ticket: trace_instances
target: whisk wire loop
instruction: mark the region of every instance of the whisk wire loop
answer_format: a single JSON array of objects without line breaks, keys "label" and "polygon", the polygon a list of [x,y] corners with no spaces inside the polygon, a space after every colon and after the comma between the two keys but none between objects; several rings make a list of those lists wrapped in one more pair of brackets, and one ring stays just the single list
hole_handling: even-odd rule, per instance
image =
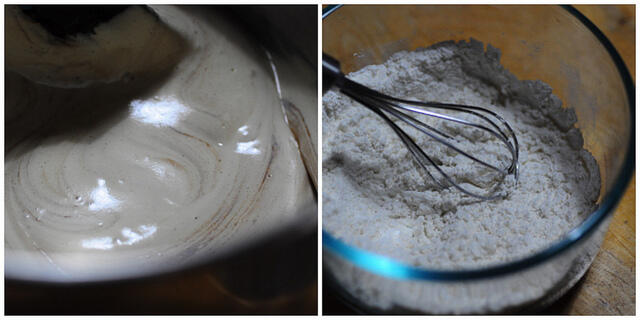
[{"label": "whisk wire loop", "polygon": [[[340,71],[338,61],[324,54],[323,59],[323,78],[328,78],[328,82],[338,87],[343,93],[379,115],[395,132],[417,162],[442,189],[451,186],[465,194],[484,200],[491,200],[504,196],[496,193],[507,175],[514,174],[516,183],[518,178],[518,164],[519,150],[517,138],[513,130],[504,118],[492,111],[481,107],[434,102],[429,102],[399,99],[366,87],[346,78]],[[489,191],[484,194],[472,191],[456,182],[416,143],[414,139],[395,123],[389,116],[396,118],[430,137],[461,155],[498,173],[501,178],[492,185]],[[478,129],[488,133],[502,143],[510,153],[511,159],[507,168],[501,169],[463,150],[448,140],[456,140],[448,134],[411,116],[407,112],[411,112],[452,122]],[[482,120],[484,124],[450,115],[436,112],[427,109],[435,109],[453,111],[470,115]],[[435,178],[429,168],[433,167],[444,180]]]},{"label": "whisk wire loop", "polygon": [[[341,81],[341,91],[370,109],[383,118],[399,137],[419,164],[441,188],[445,188],[449,185],[466,194],[484,200],[492,200],[501,196],[494,193],[504,180],[500,179],[498,184],[494,185],[489,194],[481,194],[471,191],[457,183],[430,157],[426,154],[408,134],[389,118],[388,114],[400,120],[467,158],[495,171],[504,177],[510,173],[517,174],[517,159],[518,155],[517,140],[513,131],[503,119],[491,111],[478,107],[407,100],[394,98],[363,86],[346,78]],[[508,168],[501,169],[468,153],[447,140],[452,138],[447,134],[399,110],[411,112],[450,121],[469,126],[488,132],[502,142],[511,154],[512,160]],[[423,109],[423,107],[457,111],[471,114],[489,123],[493,129],[481,124],[451,116]],[[509,137],[499,126],[486,116],[478,112],[485,112],[499,120],[507,128],[514,142],[513,144],[509,141]],[[447,183],[435,178],[428,168],[433,167]]]}]

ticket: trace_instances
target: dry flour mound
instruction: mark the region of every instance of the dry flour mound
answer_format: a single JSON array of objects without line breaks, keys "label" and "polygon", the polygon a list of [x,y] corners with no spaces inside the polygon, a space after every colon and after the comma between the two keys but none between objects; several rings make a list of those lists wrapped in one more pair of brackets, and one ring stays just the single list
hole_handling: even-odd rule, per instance
[{"label": "dry flour mound", "polygon": [[[348,75],[350,79],[390,95],[402,98],[483,106],[503,116],[512,125],[520,144],[520,177],[517,185],[508,179],[504,186],[510,191],[505,198],[493,201],[479,201],[452,188],[440,189],[417,164],[391,128],[375,114],[337,91],[329,91],[323,98],[323,228],[346,243],[394,258],[414,266],[443,269],[473,268],[505,262],[529,255],[544,248],[581,222],[593,211],[600,190],[600,177],[598,167],[592,155],[583,148],[582,134],[575,126],[576,116],[572,109],[562,108],[560,99],[552,94],[550,86],[540,81],[519,81],[499,64],[500,52],[489,45],[485,51],[483,44],[472,39],[468,42],[446,42],[412,52],[398,52],[382,65],[371,65]],[[425,135],[413,135],[429,155],[437,156],[445,170],[452,170],[455,179],[464,179],[467,172],[462,168],[455,168],[459,158]],[[483,152],[483,144],[470,138],[461,140],[465,147],[478,152]]]}]

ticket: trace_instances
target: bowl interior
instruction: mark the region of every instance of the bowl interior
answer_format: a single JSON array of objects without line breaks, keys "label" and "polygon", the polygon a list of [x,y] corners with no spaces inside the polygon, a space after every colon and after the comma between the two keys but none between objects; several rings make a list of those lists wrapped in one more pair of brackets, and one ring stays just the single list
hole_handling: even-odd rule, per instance
[{"label": "bowl interior", "polygon": [[602,181],[600,200],[610,192],[620,173],[632,139],[631,108],[623,80],[610,54],[592,31],[568,11],[558,6],[343,6],[323,20],[323,51],[339,60],[345,73],[355,71],[367,65],[383,63],[393,53],[403,50],[413,50],[447,40],[466,40],[473,38],[500,49],[502,53],[501,64],[522,80],[541,80],[553,87],[553,93],[561,99],[564,107],[574,108],[578,117],[578,125],[584,137],[586,149],[592,153],[599,164]]},{"label": "bowl interior", "polygon": [[[300,234],[311,235],[316,231],[317,208],[308,176],[281,109],[281,98],[293,103],[312,124],[317,113],[315,69],[296,52],[285,55],[285,48],[303,48],[306,53],[308,44],[278,33],[272,23],[263,22],[261,36],[251,33],[236,17],[253,9],[253,15],[265,19],[269,13],[257,7],[220,8],[153,6],[161,25],[166,25],[185,39],[188,49],[171,74],[85,88],[55,88],[33,83],[12,72],[7,71],[7,144],[5,153],[5,198],[5,274],[8,279],[66,283],[80,283],[129,279],[176,271],[203,264],[220,265],[222,260],[244,255],[249,249],[277,242],[295,243]],[[55,175],[58,189],[51,197],[47,188],[20,188],[29,169],[34,168],[44,181]],[[315,6],[282,8],[289,15],[316,15]],[[280,45],[271,50],[272,65],[260,44],[268,39]],[[188,83],[181,80],[195,62],[199,74]],[[315,35],[316,22],[307,21],[302,27]],[[277,67],[281,75],[277,88],[273,69]],[[220,50],[211,61],[207,50]],[[142,205],[128,205],[145,198],[151,199]],[[22,213],[35,208],[40,216]],[[39,157],[52,166],[37,165]],[[80,164],[69,163],[66,159],[81,159]],[[241,88],[247,92],[238,95],[233,88]],[[68,156],[67,150],[77,151],[78,156]],[[162,158],[150,166],[139,165]],[[113,138],[126,132],[126,139]],[[51,154],[62,154],[61,161]],[[87,175],[76,179],[78,173]]]}]

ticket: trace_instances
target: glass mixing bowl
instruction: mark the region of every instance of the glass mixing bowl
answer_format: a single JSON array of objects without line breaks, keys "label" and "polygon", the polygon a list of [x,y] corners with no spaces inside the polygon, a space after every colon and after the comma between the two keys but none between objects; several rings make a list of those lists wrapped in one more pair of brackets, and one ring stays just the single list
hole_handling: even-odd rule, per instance
[{"label": "glass mixing bowl", "polygon": [[363,312],[384,313],[486,313],[525,312],[544,307],[561,296],[582,277],[598,251],[610,222],[613,210],[623,194],[634,170],[635,95],[632,80],[618,53],[604,35],[587,19],[572,7],[552,6],[435,6],[350,6],[325,8],[323,18],[323,51],[339,60],[345,73],[353,72],[367,65],[382,63],[395,52],[426,47],[441,41],[476,39],[502,50],[502,65],[521,79],[539,79],[549,84],[565,106],[575,109],[586,149],[590,151],[598,162],[601,176],[601,192],[596,210],[588,216],[582,224],[548,247],[528,257],[507,263],[474,270],[433,270],[413,267],[387,257],[350,246],[323,230],[323,246],[324,276],[347,303]]}]

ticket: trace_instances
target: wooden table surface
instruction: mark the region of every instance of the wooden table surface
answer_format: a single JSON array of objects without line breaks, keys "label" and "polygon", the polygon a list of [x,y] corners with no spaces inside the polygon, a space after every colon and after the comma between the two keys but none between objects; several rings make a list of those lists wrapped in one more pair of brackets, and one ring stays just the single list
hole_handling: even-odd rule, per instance
[{"label": "wooden table surface", "polygon": [[[601,248],[592,265],[583,278],[571,291],[546,311],[551,314],[592,315],[635,315],[635,276],[636,272],[635,257],[635,173],[615,213],[607,234]],[[579,5],[575,7],[592,21],[608,38],[618,50],[629,70],[635,82],[635,6]]]}]

